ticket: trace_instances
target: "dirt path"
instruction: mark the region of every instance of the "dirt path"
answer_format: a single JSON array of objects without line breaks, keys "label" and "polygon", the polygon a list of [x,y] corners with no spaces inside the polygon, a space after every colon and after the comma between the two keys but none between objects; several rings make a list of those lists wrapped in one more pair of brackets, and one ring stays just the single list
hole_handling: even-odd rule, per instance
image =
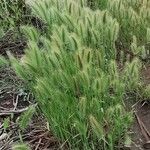
[{"label": "dirt path", "polygon": [[[147,141],[146,140],[143,134],[142,133],[139,123],[135,115],[135,119],[132,129],[132,133],[133,131],[132,135],[133,139],[132,140],[133,142],[131,150],[150,150],[150,143],[149,145],[145,145]],[[137,114],[141,121],[150,133],[150,102],[144,103],[146,102],[142,103],[140,102],[135,106],[135,110]],[[149,148],[146,148],[147,147]]]},{"label": "dirt path", "polygon": [[[133,142],[131,150],[150,150],[150,144],[146,145],[147,147],[146,149],[145,144],[147,141],[142,133],[139,123],[137,119],[136,114],[135,116],[134,123],[132,129],[133,134],[132,135],[133,139],[132,140]],[[145,99],[147,100],[141,101],[140,102],[136,104],[134,108],[137,115],[146,128],[147,128],[148,132],[150,132],[150,99]],[[143,68],[141,75],[143,79],[145,85],[149,85],[150,83],[150,65]],[[149,139],[150,141],[150,136]]]}]

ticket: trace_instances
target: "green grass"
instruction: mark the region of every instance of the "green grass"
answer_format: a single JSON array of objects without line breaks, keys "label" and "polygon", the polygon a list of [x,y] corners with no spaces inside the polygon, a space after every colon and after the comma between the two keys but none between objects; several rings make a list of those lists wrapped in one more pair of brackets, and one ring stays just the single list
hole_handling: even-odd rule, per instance
[{"label": "green grass", "polygon": [[[51,1],[41,2],[32,5],[32,12],[47,25],[47,29],[45,33],[39,31],[33,27],[22,27],[22,30],[28,39],[28,47],[25,51],[24,57],[20,60],[15,59],[11,54],[8,54],[14,69],[19,77],[23,79],[34,93],[38,102],[40,108],[49,122],[50,128],[56,137],[67,145],[69,149],[94,149],[114,150],[119,143],[123,144],[125,140],[124,135],[127,131],[132,121],[132,114],[125,109],[124,98],[126,91],[136,90],[141,85],[139,78],[140,61],[136,59],[126,64],[121,72],[118,69],[116,61],[116,47],[115,43],[119,37],[121,27],[115,18],[110,15],[109,11],[91,10],[84,1],[73,1],[69,0],[63,1],[59,1],[49,0]],[[132,47],[137,47],[136,38],[134,38]]]},{"label": "green grass", "polygon": [[[119,47],[119,49],[124,49],[129,50],[135,54],[140,56],[144,59],[149,59],[150,51],[149,29],[150,25],[150,1],[148,0],[125,0],[127,1],[121,0],[96,0],[95,3],[96,8],[98,8],[104,10],[108,10],[112,16],[116,18],[120,26],[119,35],[117,40],[117,44]],[[135,52],[131,45],[132,41],[134,41],[135,37],[136,38],[138,46],[142,48],[138,49],[137,47],[135,48],[139,50]]]},{"label": "green grass", "polygon": [[[21,59],[17,59],[9,52],[7,53],[9,57],[12,66],[19,78],[23,80],[24,85],[34,93],[40,109],[45,116],[49,124],[51,130],[58,140],[62,142],[68,149],[75,150],[81,149],[90,150],[115,150],[118,145],[124,145],[128,136],[128,129],[132,122],[132,112],[128,112],[125,105],[124,100],[127,92],[139,92],[142,96],[149,97],[149,85],[143,91],[139,72],[141,68],[141,61],[136,57],[130,62],[127,61],[120,70],[116,61],[116,57],[118,49],[131,51],[135,56],[139,56],[144,59],[149,57],[149,44],[150,36],[149,21],[150,17],[148,0],[143,1],[139,0],[134,1],[128,0],[98,0],[94,1],[80,0],[48,0],[36,2],[31,6],[32,12],[31,16],[38,18],[44,26],[43,31],[39,30],[32,26],[21,26],[24,21],[24,14],[26,14],[25,1],[7,1],[3,0],[0,4],[0,16],[2,19],[0,26],[1,32],[0,36],[4,35],[9,28],[16,29],[28,39],[28,46],[25,51],[25,55]],[[33,114],[31,109],[20,122],[20,126],[25,127],[27,123],[27,118]],[[4,57],[0,57],[0,67],[9,63]],[[120,63],[124,63],[124,53],[120,57]],[[4,19],[3,13],[7,14]]]},{"label": "green grass", "polygon": [[26,13],[26,7],[25,0],[1,0],[0,5],[0,16],[1,20],[2,20],[0,24],[1,28],[3,28],[6,32],[9,29],[13,27],[17,27],[21,24],[23,15]]}]

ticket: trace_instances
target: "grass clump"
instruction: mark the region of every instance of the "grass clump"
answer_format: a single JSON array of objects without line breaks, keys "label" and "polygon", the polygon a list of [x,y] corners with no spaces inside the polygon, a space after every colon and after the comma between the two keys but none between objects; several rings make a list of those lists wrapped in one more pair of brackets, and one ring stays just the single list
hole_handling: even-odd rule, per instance
[{"label": "grass clump", "polygon": [[[94,3],[95,9],[99,8],[99,9],[103,10],[107,10],[114,18],[116,18],[120,26],[119,34],[116,44],[117,42],[118,49],[127,50],[131,51],[134,54],[138,56],[141,56],[143,60],[147,59],[148,61],[150,54],[150,42],[148,36],[145,35],[149,35],[150,19],[150,1],[148,0],[102,0],[98,0],[94,1],[90,0],[89,1]],[[135,38],[135,36],[138,44],[138,46],[142,46],[142,48],[136,54],[130,46],[132,42]]]},{"label": "grass clump", "polygon": [[40,108],[46,117],[55,136],[67,144],[69,149],[98,149],[111,150],[116,149],[117,144],[123,141],[123,136],[132,121],[132,114],[126,112],[123,100],[126,90],[136,89],[139,83],[139,78],[138,71],[140,66],[138,59],[134,59],[131,63],[126,64],[122,72],[119,72],[117,65],[115,61],[116,51],[115,43],[118,37],[119,31],[119,25],[116,19],[113,19],[107,11],[102,11],[98,10],[94,11],[87,7],[87,2],[78,0],[79,1],[66,0],[62,1],[56,0],[48,0],[50,1],[39,2],[32,6],[33,13],[37,15],[47,26],[47,30],[44,34],[31,27],[24,27],[22,28],[28,39],[28,47],[25,52],[25,56],[20,60],[15,59],[10,53],[9,55],[12,65],[16,72],[28,85],[34,93],[38,102]]},{"label": "grass clump", "polygon": [[11,30],[10,29],[19,27],[22,22],[23,18],[23,17],[26,13],[26,7],[25,0],[1,0],[0,5],[0,21],[1,19],[0,24],[1,32],[3,32],[3,35],[7,30]]}]

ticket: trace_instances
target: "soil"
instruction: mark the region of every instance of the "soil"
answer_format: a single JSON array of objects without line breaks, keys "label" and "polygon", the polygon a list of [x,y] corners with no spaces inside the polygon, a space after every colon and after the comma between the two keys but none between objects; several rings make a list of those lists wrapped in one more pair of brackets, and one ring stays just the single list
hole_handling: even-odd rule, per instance
[{"label": "soil", "polygon": [[19,34],[14,32],[14,31],[11,30],[7,32],[0,40],[0,54],[7,57],[7,51],[9,51],[17,57],[22,56],[20,55],[24,54],[24,50],[26,46],[26,42],[25,38],[21,35],[17,37],[16,34]]},{"label": "soil", "polygon": [[[20,112],[21,110],[25,110],[30,106],[35,104],[35,101],[33,96],[29,91],[25,91],[22,86],[23,84],[21,80],[17,78],[13,70],[9,67],[3,67],[5,68],[0,68],[0,150],[11,150],[13,145],[18,142],[20,141],[19,134],[20,129],[18,125],[17,121],[23,113],[25,111]],[[52,150],[59,149],[60,144],[58,139],[56,139],[48,129],[47,126],[46,121],[43,116],[39,113],[36,113],[32,118],[29,123],[29,124],[25,131],[21,131],[21,135],[24,143],[27,143],[31,149],[38,150],[42,150],[47,149]],[[26,41],[22,36],[13,38],[15,36],[13,31],[8,31],[2,39],[0,39],[0,55],[7,57],[7,51],[10,51],[15,57],[20,58],[21,58],[24,53],[24,50],[26,46]],[[9,123],[8,127],[4,130],[3,126],[4,120],[9,119]]]},{"label": "soil", "polygon": [[[132,128],[131,131],[133,135],[132,136],[133,138],[132,139],[133,143],[131,149],[132,150],[150,150],[150,144],[148,144],[148,148],[145,148],[145,145],[147,141],[144,135],[143,135],[138,121],[136,115],[135,116],[134,123]],[[147,128],[148,132],[150,132],[150,99],[145,99],[147,100],[140,100],[135,106],[134,104],[134,109],[137,115],[146,128]],[[150,65],[148,65],[142,69],[141,76],[143,81],[145,85],[149,85],[150,83]],[[150,136],[149,139],[150,141]]]},{"label": "soil", "polygon": [[[11,147],[20,140],[19,137],[19,133],[20,129],[17,122],[20,117],[20,115],[22,115],[24,111],[22,113],[18,112],[27,108],[32,105],[36,105],[35,104],[34,98],[32,94],[28,93],[28,91],[19,91],[18,87],[19,89],[22,86],[17,84],[21,84],[21,82],[15,75],[13,71],[9,68],[4,68],[3,71],[1,69],[0,76],[0,81],[3,83],[0,83],[0,135],[0,150],[11,150]],[[32,118],[29,122],[28,126],[25,130],[21,131],[21,133],[23,141],[29,145],[31,149],[35,150],[44,150],[48,149],[53,150],[58,149],[59,145],[60,145],[58,141],[51,133],[47,128],[46,121],[43,116],[39,113],[37,112]],[[4,121],[4,120],[9,119],[9,124],[5,131],[2,125]],[[4,135],[7,137],[2,137]],[[16,113],[12,113],[10,112],[15,112]]]},{"label": "soil", "polygon": [[[135,115],[134,123],[131,131],[132,133],[132,138],[133,136],[132,141],[133,141],[132,145],[131,150],[150,150],[150,145],[149,143],[149,148],[144,148],[145,145],[147,141],[146,140],[146,139],[142,133],[140,126],[136,117]],[[137,103],[136,107],[135,105],[135,110],[137,114],[140,119],[144,124],[144,125],[150,133],[150,101],[144,101],[146,102],[141,102]]]}]

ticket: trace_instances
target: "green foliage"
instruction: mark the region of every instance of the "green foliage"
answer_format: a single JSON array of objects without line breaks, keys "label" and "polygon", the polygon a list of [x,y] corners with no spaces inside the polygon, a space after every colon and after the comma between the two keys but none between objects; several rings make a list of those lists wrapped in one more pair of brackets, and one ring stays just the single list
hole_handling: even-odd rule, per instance
[{"label": "green foliage", "polygon": [[143,89],[143,95],[141,95],[147,99],[149,99],[150,97],[150,85],[147,85],[146,88]]},{"label": "green foliage", "polygon": [[[90,9],[86,7],[80,7],[82,6],[78,3],[66,1],[67,5],[65,5],[63,1],[61,2],[55,2],[51,1],[46,3],[41,5],[38,2],[38,5],[33,5],[33,12],[38,15],[41,19],[45,21],[48,26],[49,32],[47,33],[49,33],[54,30],[61,33],[59,33],[58,37],[54,37],[58,39],[58,38],[62,38],[64,44],[66,45],[67,47],[69,42],[72,43],[70,40],[75,36],[77,36],[82,37],[80,41],[79,42],[85,46],[98,49],[99,48],[103,49],[101,50],[106,50],[108,59],[116,57],[115,56],[115,47],[114,42],[117,38],[119,27],[119,26],[115,19],[112,18],[107,11],[100,11],[98,10],[94,12],[90,10]],[[58,30],[57,25],[64,25],[61,30]],[[65,39],[65,36],[70,36],[70,37],[69,39]],[[68,35],[64,35],[63,33],[67,34]],[[68,29],[68,34],[67,32],[65,33]],[[82,20],[81,18],[82,15]]]},{"label": "green foliage", "polygon": [[24,114],[20,116],[19,121],[18,123],[20,128],[23,130],[27,127],[27,126],[35,111],[35,107],[34,106],[30,106],[28,110],[25,112],[24,113]]},{"label": "green foliage", "polygon": [[[139,79],[139,74],[140,64],[138,60],[134,60],[130,63],[127,63],[122,72],[119,72],[115,59],[116,53],[115,43],[118,38],[119,31],[120,29],[117,20],[112,18],[108,11],[92,10],[87,7],[86,1],[66,0],[61,1],[57,0],[46,1],[37,3],[32,6],[33,13],[43,20],[47,26],[47,30],[44,35],[32,27],[23,27],[22,29],[28,39],[28,47],[25,52],[25,56],[19,61],[10,54],[9,57],[13,67],[18,75],[26,82],[34,93],[38,102],[40,108],[46,117],[55,136],[57,136],[61,141],[65,141],[70,149],[108,149],[113,150],[119,140],[127,130],[132,120],[131,114],[126,112],[123,100],[126,90],[136,89],[138,87]],[[133,38],[133,52],[136,45],[136,38]]]},{"label": "green foliage", "polygon": [[3,28],[5,31],[12,27],[19,26],[21,22],[22,18],[25,13],[26,9],[25,0],[1,0],[0,5],[0,17],[1,21],[0,23],[0,27],[4,27]]},{"label": "green foliage", "polygon": [[17,144],[13,146],[12,149],[15,150],[30,150],[30,149],[27,145],[23,144]]},{"label": "green foliage", "polygon": [[87,0],[87,3],[90,8],[94,9],[101,8],[99,9],[103,10],[107,8],[107,5],[109,0]]},{"label": "green foliage", "polygon": [[5,118],[3,123],[4,129],[5,130],[9,127],[10,123],[10,118]]},{"label": "green foliage", "polygon": [[8,64],[9,60],[8,62],[5,57],[1,56],[0,57],[0,67]]},{"label": "green foliage", "polygon": [[[130,45],[132,40],[132,37],[135,36],[137,40],[138,46],[144,46],[146,47],[146,51],[145,49],[139,49],[141,50],[139,54],[141,56],[144,58],[148,57],[149,56],[149,52],[146,52],[150,50],[149,40],[149,36],[150,16],[150,1],[148,0],[96,0],[95,2],[95,6],[97,6],[97,8],[104,9],[110,12],[111,15],[115,18],[116,18],[120,26],[119,34],[117,42],[118,48],[126,49],[130,49]],[[143,55],[141,54],[145,53],[148,55]],[[101,5],[99,5],[99,3],[104,3]]]}]

